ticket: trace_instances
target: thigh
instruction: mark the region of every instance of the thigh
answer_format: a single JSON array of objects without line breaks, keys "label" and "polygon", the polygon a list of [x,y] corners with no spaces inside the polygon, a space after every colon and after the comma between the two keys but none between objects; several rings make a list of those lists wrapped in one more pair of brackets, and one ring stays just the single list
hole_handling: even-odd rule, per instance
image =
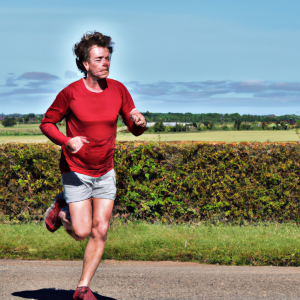
[{"label": "thigh", "polygon": [[70,172],[66,173],[62,173],[62,180],[64,192],[64,198],[68,204],[72,203],[73,202],[80,202],[84,200],[88,199],[92,197],[92,181],[90,177],[86,175],[70,171]]},{"label": "thigh", "polygon": [[115,200],[116,196],[116,178],[114,169],[113,169],[108,172],[95,180],[93,185],[92,196],[95,200],[95,198],[100,199],[108,199]]},{"label": "thigh", "polygon": [[75,232],[90,232],[92,227],[92,206],[91,199],[87,199],[82,201],[74,202],[69,203],[69,206],[70,214],[72,222],[72,226]]},{"label": "thigh", "polygon": [[101,226],[107,229],[108,229],[109,224],[114,204],[114,201],[110,199],[94,198],[93,201],[93,222],[92,226],[95,228],[96,227]]}]

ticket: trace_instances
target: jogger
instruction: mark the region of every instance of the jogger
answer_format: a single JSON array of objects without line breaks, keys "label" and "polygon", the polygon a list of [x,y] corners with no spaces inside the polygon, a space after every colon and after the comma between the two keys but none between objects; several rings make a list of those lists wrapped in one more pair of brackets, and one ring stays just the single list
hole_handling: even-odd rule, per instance
[{"label": "jogger", "polygon": [[[67,232],[77,241],[90,237],[85,250],[82,275],[73,298],[89,300],[95,298],[89,288],[89,284],[100,262],[104,250],[109,223],[116,195],[116,181],[113,163],[113,159],[116,137],[116,131],[118,115],[121,115],[130,132],[137,136],[142,134],[146,129],[146,122],[142,114],[135,108],[132,98],[124,85],[117,81],[107,78],[109,74],[110,58],[113,51],[111,38],[98,32],[92,32],[84,35],[79,43],[75,44],[74,49],[78,69],[84,74],[84,78],[71,84],[61,91],[47,111],[40,127],[43,133],[52,141],[63,148],[60,163],[64,192],[56,196],[52,205],[46,212],[45,221],[48,229],[53,232],[63,225]],[[64,117],[66,120],[67,136],[63,135],[56,126]]]}]

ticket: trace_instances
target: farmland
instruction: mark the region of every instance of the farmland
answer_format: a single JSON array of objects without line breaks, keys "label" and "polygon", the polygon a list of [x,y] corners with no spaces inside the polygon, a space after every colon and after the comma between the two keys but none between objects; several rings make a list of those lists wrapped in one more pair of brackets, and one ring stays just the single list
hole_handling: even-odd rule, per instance
[{"label": "farmland", "polygon": [[161,141],[165,142],[172,141],[202,141],[207,142],[211,141],[230,142],[240,142],[244,141],[251,142],[257,141],[258,142],[277,142],[294,141],[298,141],[299,139],[294,130],[290,130],[288,131],[210,131],[187,133],[186,132],[180,133],[153,134],[145,134],[141,136],[136,137],[129,133],[122,133],[118,134],[117,139],[119,141],[152,141],[156,142]]},{"label": "farmland", "polygon": [[[145,133],[142,136],[136,137],[130,133],[122,133],[118,132],[117,137],[117,141],[150,141],[157,142],[161,141],[165,142],[172,141],[199,141],[208,142],[212,141],[229,142],[239,142],[246,141],[251,142],[255,141],[260,142],[275,142],[298,141],[299,139],[294,130],[270,131],[272,130],[260,131],[208,131],[193,132],[167,133],[158,134],[158,133],[149,134]],[[12,142],[20,142],[24,143],[33,142],[45,142],[49,141],[41,132],[38,124],[28,124],[24,125],[17,125],[13,127],[6,128],[0,125],[0,144]],[[65,134],[65,127],[63,126],[58,128]],[[119,131],[125,128],[119,127],[118,130]]]}]

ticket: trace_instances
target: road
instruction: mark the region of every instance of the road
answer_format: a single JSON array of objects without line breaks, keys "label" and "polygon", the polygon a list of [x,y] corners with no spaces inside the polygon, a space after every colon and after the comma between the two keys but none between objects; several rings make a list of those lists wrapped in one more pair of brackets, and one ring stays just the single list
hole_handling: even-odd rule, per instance
[{"label": "road", "polygon": [[[280,300],[289,299],[300,299],[300,268],[288,267],[246,267],[207,265],[193,263],[163,262],[128,262],[104,261],[99,267],[91,284],[91,288],[96,294],[98,300],[161,299],[196,299],[276,299]],[[81,272],[82,263],[77,261],[32,261],[10,260],[0,260],[0,290],[1,300],[22,299],[47,300],[54,300],[71,299]]]}]

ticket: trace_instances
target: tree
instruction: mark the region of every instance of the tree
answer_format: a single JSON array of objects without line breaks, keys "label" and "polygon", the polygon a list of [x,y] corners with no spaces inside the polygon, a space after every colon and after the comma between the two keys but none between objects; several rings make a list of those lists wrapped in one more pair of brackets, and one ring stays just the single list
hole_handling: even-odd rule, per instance
[{"label": "tree", "polygon": [[213,125],[214,127],[214,122],[212,121],[204,121],[203,123],[207,128],[208,129],[212,129]]},{"label": "tree", "polygon": [[263,122],[262,121],[261,126],[263,130],[268,128],[268,123],[267,122]]},{"label": "tree", "polygon": [[237,130],[240,130],[241,124],[241,119],[236,119],[234,124],[234,128],[237,128]]},{"label": "tree", "polygon": [[196,129],[197,127],[198,132],[199,131],[203,130],[201,128],[201,123],[199,123],[193,122],[193,125]]},{"label": "tree", "polygon": [[164,132],[166,128],[162,121],[159,121],[155,123],[153,127],[154,131],[157,132]]},{"label": "tree", "polygon": [[16,121],[15,118],[11,117],[4,117],[6,118],[2,121],[2,125],[5,127],[11,127],[15,125],[16,125]]},{"label": "tree", "polygon": [[280,124],[282,130],[287,130],[287,126],[286,121],[281,121]]},{"label": "tree", "polygon": [[29,120],[31,118],[35,118],[35,114],[34,113],[30,113],[29,115],[28,113]]},{"label": "tree", "polygon": [[31,114],[27,114],[24,118],[24,123],[28,124],[26,123],[28,123],[30,119],[34,119],[35,118],[35,114],[33,113],[29,113]]}]

